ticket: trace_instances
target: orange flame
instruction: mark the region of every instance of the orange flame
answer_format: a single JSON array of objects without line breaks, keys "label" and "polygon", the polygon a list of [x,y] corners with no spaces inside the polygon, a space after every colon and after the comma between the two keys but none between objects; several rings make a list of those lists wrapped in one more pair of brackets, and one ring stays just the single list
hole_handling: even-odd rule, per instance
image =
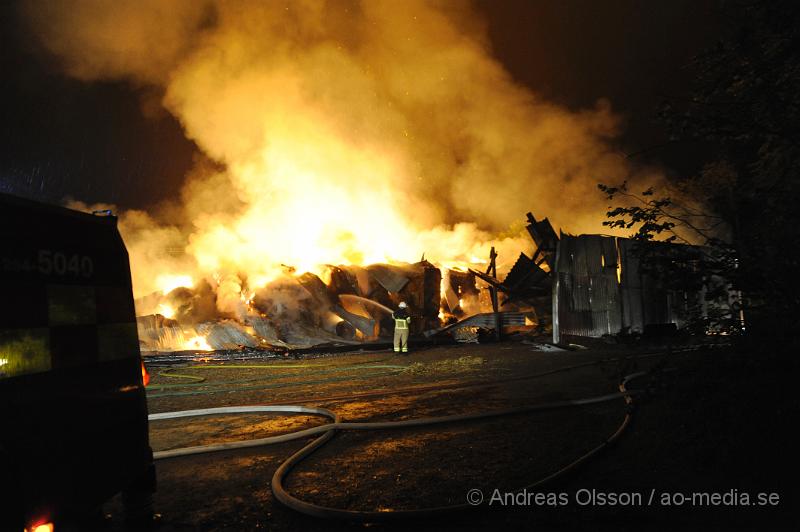
[{"label": "orange flame", "polygon": [[150,381],[150,377],[149,373],[146,368],[143,361],[141,363],[142,381],[144,386],[146,387],[149,383]]},{"label": "orange flame", "polygon": [[213,349],[208,343],[205,337],[199,335],[191,338],[185,341],[181,349],[187,350],[208,351],[212,351]]}]

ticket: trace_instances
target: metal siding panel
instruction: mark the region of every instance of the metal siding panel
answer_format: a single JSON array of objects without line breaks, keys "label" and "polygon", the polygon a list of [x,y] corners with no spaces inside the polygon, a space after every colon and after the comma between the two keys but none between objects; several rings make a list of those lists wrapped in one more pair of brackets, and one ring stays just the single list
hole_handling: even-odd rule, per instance
[{"label": "metal siding panel", "polygon": [[620,256],[621,276],[621,281],[620,288],[623,300],[623,308],[625,313],[624,322],[624,326],[629,327],[632,332],[635,331],[642,332],[644,324],[642,302],[641,279],[639,272],[639,262],[632,250],[635,242],[628,239],[619,239],[618,242]]},{"label": "metal siding panel", "polygon": [[552,314],[552,329],[553,343],[557,344],[560,343],[560,329],[559,306],[560,299],[559,294],[560,281],[558,276],[556,273],[553,278],[552,300],[551,304]]},{"label": "metal siding panel", "polygon": [[641,291],[640,289],[624,288],[625,300],[625,307],[627,315],[626,322],[626,326],[630,327],[630,331],[636,331],[641,332],[643,329],[643,319]]},{"label": "metal siding panel", "polygon": [[584,248],[585,252],[584,256],[586,261],[586,271],[591,276],[595,275],[601,272],[603,267],[603,248],[602,241],[604,237],[596,235],[587,235],[583,240]]},{"label": "metal siding panel", "polygon": [[617,246],[617,237],[611,237],[602,239],[602,251],[604,259],[604,268],[613,268],[616,276],[616,266],[618,261]]},{"label": "metal siding panel", "polygon": [[642,285],[642,281],[639,269],[639,260],[633,250],[636,243],[628,239],[620,239],[620,246],[623,257],[622,282],[626,287],[636,289],[641,289]]},{"label": "metal siding panel", "polygon": [[552,295],[552,315],[553,341],[556,344],[561,342],[561,317],[563,301],[561,297],[561,276],[560,272],[566,268],[563,263],[569,243],[569,236],[561,233],[560,238],[557,243],[554,264]]},{"label": "metal siding panel", "polygon": [[601,275],[596,276],[593,280],[593,321],[595,333],[601,336],[604,334],[615,334],[619,332],[621,328],[621,314],[618,296],[618,287],[615,272],[611,275],[604,271]]},{"label": "metal siding panel", "polygon": [[675,323],[680,326],[683,324],[682,311],[685,305],[683,293],[678,291],[669,291],[662,288],[653,279],[640,273],[639,262],[633,249],[637,243],[628,239],[619,239],[620,258],[622,269],[622,281],[621,286],[622,302],[624,311],[623,320],[624,325],[630,327],[632,331],[642,332],[645,325],[655,323]]},{"label": "metal siding panel", "polygon": [[554,290],[554,314],[558,322],[558,331],[554,333],[554,338],[566,334],[581,336],[599,337],[605,334],[614,334],[620,330],[622,321],[619,297],[619,290],[616,278],[616,245],[613,238],[596,235],[583,235],[576,237],[564,234],[559,244],[557,260],[556,283]]}]

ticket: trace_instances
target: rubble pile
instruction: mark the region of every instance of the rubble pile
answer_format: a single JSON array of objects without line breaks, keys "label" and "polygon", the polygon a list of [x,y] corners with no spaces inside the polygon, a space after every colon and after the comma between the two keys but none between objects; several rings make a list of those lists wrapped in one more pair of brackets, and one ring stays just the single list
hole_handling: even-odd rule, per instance
[{"label": "rubble pile", "polygon": [[[179,287],[166,294],[155,293],[137,300],[139,335],[142,351],[261,349],[280,350],[340,345],[344,346],[389,339],[393,331],[392,311],[404,300],[412,316],[411,334],[418,337],[447,336],[458,342],[477,342],[492,338],[496,340],[506,331],[525,331],[537,335],[553,333],[553,343],[559,343],[561,334],[595,337],[645,332],[656,327],[673,330],[684,325],[691,305],[700,305],[705,315],[713,310],[709,304],[731,310],[741,296],[725,289],[720,303],[709,302],[704,295],[709,287],[667,287],[641,270],[634,240],[600,235],[557,235],[547,218],[538,220],[528,212],[526,228],[536,246],[532,255],[521,254],[504,277],[497,274],[495,248],[491,249],[486,270],[437,267],[424,259],[417,263],[327,266],[321,275],[308,272],[299,274],[287,267],[286,274],[261,287],[249,289],[247,279],[235,276],[203,281],[192,288]],[[651,243],[649,248],[668,258],[675,245]],[[687,246],[680,250],[691,258],[701,250]]]},{"label": "rubble pile", "polygon": [[[394,328],[390,309],[395,309],[400,301],[406,301],[412,312],[412,334],[440,327],[440,291],[442,283],[442,271],[428,261],[413,264],[328,267],[327,283],[317,275],[308,272],[297,276],[287,275],[253,291],[248,299],[243,296],[238,308],[228,312],[221,311],[217,302],[218,294],[206,280],[191,288],[177,288],[166,294],[155,293],[137,300],[137,309],[154,309],[151,313],[136,318],[142,351],[211,350],[246,348],[281,349],[304,348],[327,344],[336,345],[356,344],[390,337]],[[459,279],[455,290],[475,295],[479,292],[474,282],[467,287],[463,276],[454,275],[452,279]]]},{"label": "rubble pile", "polygon": [[494,248],[490,255],[490,267],[485,271],[438,267],[423,259],[416,263],[327,266],[321,275],[309,272],[298,274],[287,266],[285,274],[261,287],[250,289],[246,278],[235,276],[201,281],[191,288],[179,287],[165,294],[157,292],[136,300],[141,350],[153,352],[191,350],[267,349],[278,350],[354,344],[391,338],[393,330],[392,310],[402,301],[406,302],[412,315],[411,335],[430,337],[439,334],[447,334],[460,341],[476,341],[478,330],[548,324],[552,262],[558,238],[547,219],[537,222],[529,212],[528,230],[536,245],[536,253],[529,257],[523,253],[502,281],[497,278]]}]

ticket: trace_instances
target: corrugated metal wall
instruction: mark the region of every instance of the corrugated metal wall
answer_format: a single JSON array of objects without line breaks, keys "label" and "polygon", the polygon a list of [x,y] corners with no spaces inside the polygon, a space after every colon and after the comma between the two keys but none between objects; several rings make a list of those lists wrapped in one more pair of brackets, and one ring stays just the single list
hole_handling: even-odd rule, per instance
[{"label": "corrugated metal wall", "polygon": [[578,237],[564,235],[559,243],[556,260],[557,293],[554,294],[554,317],[558,316],[558,327],[562,334],[568,334],[584,336],[599,336],[617,333],[621,327],[621,315],[617,274],[617,252],[614,239],[595,235],[585,235]]},{"label": "corrugated metal wall", "polygon": [[665,323],[675,323],[681,326],[680,308],[684,305],[685,294],[664,290],[652,279],[641,273],[638,259],[633,251],[634,241],[628,239],[596,235],[585,235],[575,236],[562,234],[557,248],[553,293],[553,341],[558,342],[562,334],[593,337],[619,333],[623,328],[641,332],[646,324]]}]

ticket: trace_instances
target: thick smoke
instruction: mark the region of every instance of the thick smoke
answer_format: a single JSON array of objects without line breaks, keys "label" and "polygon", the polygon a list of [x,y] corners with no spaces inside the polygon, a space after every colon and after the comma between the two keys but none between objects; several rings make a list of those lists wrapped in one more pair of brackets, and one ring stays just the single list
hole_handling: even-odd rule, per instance
[{"label": "thick smoke", "polygon": [[[66,73],[87,81],[118,79],[163,90],[163,105],[181,121],[186,133],[222,169],[200,170],[188,178],[182,198],[175,198],[182,221],[171,227],[141,213],[134,216],[124,236],[134,244],[133,262],[153,260],[167,272],[206,276],[216,272],[246,272],[251,283],[272,278],[284,263],[303,271],[325,263],[364,263],[390,260],[417,261],[423,253],[433,261],[464,260],[487,256],[489,242],[501,248],[501,258],[512,262],[529,242],[517,233],[503,240],[497,237],[530,210],[569,232],[601,232],[606,203],[595,187],[597,182],[644,181],[611,146],[620,124],[607,101],[578,113],[546,101],[516,83],[493,56],[481,17],[467,2],[386,1],[140,0],[38,0],[25,3],[25,15],[44,47],[61,60]],[[191,267],[155,249],[164,242],[187,249]],[[141,274],[135,284],[139,294],[155,289],[153,276]]]}]

